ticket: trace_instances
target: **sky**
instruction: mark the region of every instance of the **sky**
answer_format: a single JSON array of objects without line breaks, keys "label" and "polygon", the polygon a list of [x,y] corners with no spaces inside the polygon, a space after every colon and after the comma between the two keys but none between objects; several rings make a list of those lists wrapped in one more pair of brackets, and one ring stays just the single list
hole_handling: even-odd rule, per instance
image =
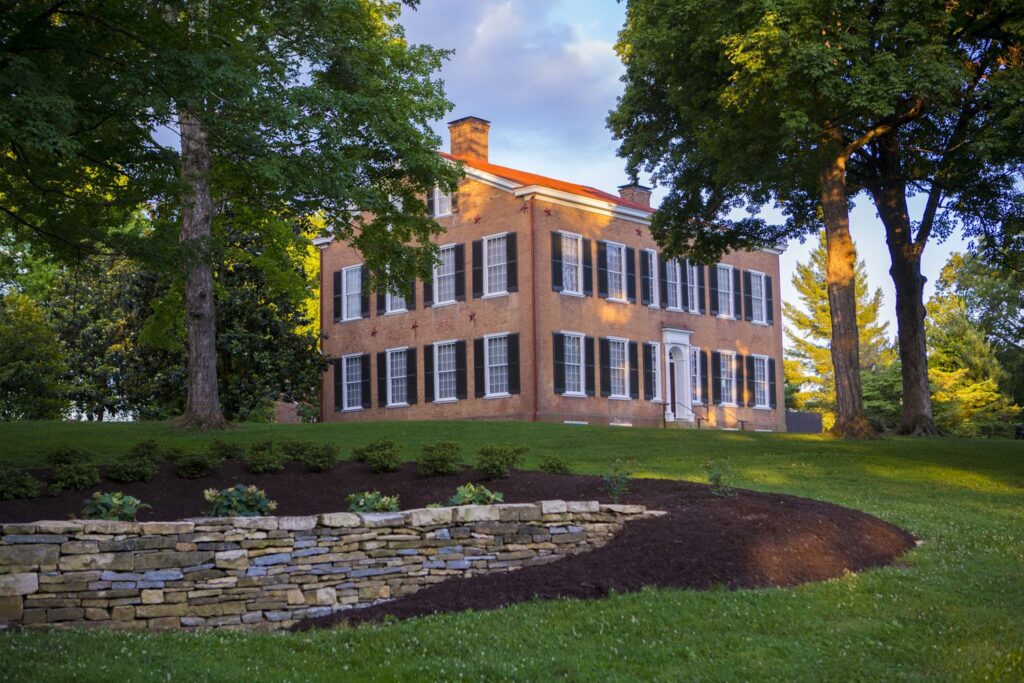
[{"label": "sky", "polygon": [[[455,51],[440,73],[454,108],[448,120],[473,115],[491,121],[489,153],[491,162],[610,191],[627,181],[624,162],[616,156],[616,145],[604,121],[621,93],[623,68],[613,49],[625,17],[625,5],[614,0],[423,0],[416,10],[405,9],[401,20],[411,41]],[[885,300],[883,319],[890,321],[890,336],[896,335],[895,302],[883,229],[869,199],[860,198],[851,215],[851,231],[866,264],[870,288],[882,287]],[[950,253],[966,249],[964,241],[955,236],[943,244],[931,242],[925,250],[922,269],[928,280],[926,299]],[[790,280],[797,261],[806,261],[813,244],[793,240],[781,258],[782,300],[797,302]],[[438,121],[434,127],[448,145],[446,121]],[[653,200],[656,206],[665,193],[656,187]],[[920,203],[914,203],[911,210],[920,215]]]}]

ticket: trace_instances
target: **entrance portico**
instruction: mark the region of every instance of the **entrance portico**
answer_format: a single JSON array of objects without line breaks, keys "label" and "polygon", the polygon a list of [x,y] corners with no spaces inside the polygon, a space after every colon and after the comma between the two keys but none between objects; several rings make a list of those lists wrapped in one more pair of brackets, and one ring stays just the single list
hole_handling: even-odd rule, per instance
[{"label": "entrance portico", "polygon": [[672,328],[663,328],[662,348],[664,348],[666,373],[665,392],[665,418],[667,422],[680,421],[691,422],[696,418],[692,409],[691,364],[691,331]]}]

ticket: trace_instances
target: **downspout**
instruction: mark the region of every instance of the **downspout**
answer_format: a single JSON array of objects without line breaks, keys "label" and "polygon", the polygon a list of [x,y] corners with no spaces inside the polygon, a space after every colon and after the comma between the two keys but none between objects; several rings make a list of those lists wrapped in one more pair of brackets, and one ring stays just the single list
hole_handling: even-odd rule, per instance
[{"label": "downspout", "polygon": [[538,278],[537,263],[537,249],[535,223],[535,195],[530,197],[530,227],[531,249],[531,280],[532,302],[532,363],[533,385],[533,406],[532,421],[536,423],[538,419],[539,405],[539,380],[537,319],[538,315],[537,282]]},{"label": "downspout", "polygon": [[[320,347],[321,355],[324,353],[323,344],[325,336],[324,296],[324,254],[325,248],[318,247],[319,257],[319,296],[320,318],[320,333],[318,342]],[[325,423],[324,391],[323,390],[326,375],[322,374],[319,391],[319,420],[321,424]]]}]

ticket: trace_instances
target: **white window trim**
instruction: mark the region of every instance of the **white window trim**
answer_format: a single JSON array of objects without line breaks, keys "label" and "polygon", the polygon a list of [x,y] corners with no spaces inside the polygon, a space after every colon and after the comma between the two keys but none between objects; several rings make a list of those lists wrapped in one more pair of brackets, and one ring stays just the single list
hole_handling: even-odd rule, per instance
[{"label": "white window trim", "polygon": [[655,369],[655,394],[652,402],[662,402],[662,380],[661,357],[661,343],[656,341],[649,342],[654,347]]},{"label": "white window trim", "polygon": [[737,383],[738,379],[735,367],[737,353],[733,350],[720,350],[716,351],[719,353],[719,358],[720,392],[721,394],[721,382],[723,381],[722,372],[722,359],[728,356],[730,359],[732,369],[733,401],[727,402],[723,400],[719,405],[726,407],[734,407],[738,409],[739,405],[737,400],[738,396],[738,390]]},{"label": "white window trim", "polygon": [[699,366],[696,367],[696,372],[694,375],[694,353],[696,355],[698,362],[702,362],[702,348],[691,345],[691,349],[690,364],[691,368],[690,377],[691,382],[696,377],[695,387],[698,395],[698,400],[693,400],[693,387],[691,387],[691,405],[697,406],[701,406],[705,405],[704,387],[701,381],[701,374]]},{"label": "white window trim", "polygon": [[403,296],[402,299],[405,304],[399,308],[392,308],[392,296],[402,296],[388,291],[385,296],[385,315],[395,315],[409,312],[407,307],[408,303]]},{"label": "white window trim", "polygon": [[506,238],[505,243],[506,253],[505,256],[506,277],[505,290],[494,292],[489,291],[489,282],[488,273],[489,269],[488,254],[488,242],[495,239],[508,236],[509,232],[507,231],[486,236],[482,238],[483,284],[483,295],[481,298],[491,298],[509,295],[507,287],[508,283],[508,243]]},{"label": "white window trim", "polygon": [[[435,264],[432,271],[433,277],[433,291],[435,298],[430,307],[441,307],[451,305],[457,303],[453,289],[453,299],[439,302],[435,299],[438,291],[437,283],[439,278],[439,269],[437,264]],[[454,242],[438,246],[438,255],[443,250],[456,247],[457,243]],[[458,265],[455,263],[455,272],[458,272]]]},{"label": "white window trim", "polygon": [[666,276],[666,279],[666,288],[673,287],[677,304],[672,307],[666,303],[666,310],[681,312],[684,311],[682,304],[683,280],[683,270],[681,262],[677,259],[671,259],[666,264],[666,275],[668,275],[668,270],[672,269],[675,275],[674,287]]},{"label": "white window trim", "polygon": [[715,265],[716,269],[725,268],[729,270],[728,280],[727,278],[729,295],[728,299],[729,303],[729,313],[723,313],[721,310],[721,303],[720,294],[722,290],[722,283],[720,271],[715,274],[718,276],[718,290],[717,294],[719,297],[718,305],[719,309],[718,318],[732,320],[736,320],[734,281],[734,275],[735,267],[730,264],[719,263]]},{"label": "white window trim", "polygon": [[[761,271],[749,270],[752,280],[754,276],[760,276],[761,280],[762,295],[761,302],[761,314],[762,320],[758,321],[753,319],[753,312],[751,315],[752,319],[751,320],[752,324],[768,326],[767,317],[767,274]],[[751,300],[753,303],[753,297],[751,294]]]},{"label": "white window trim", "polygon": [[[628,303],[628,286],[627,279],[628,269],[626,261],[626,244],[605,240],[606,250],[606,263],[607,283],[609,291],[609,295],[607,301],[619,303]],[[613,247],[620,248],[622,256],[621,263],[622,267],[621,271],[622,293],[622,298],[611,296],[610,285],[610,275],[612,271],[608,264],[609,260],[608,255],[608,251],[609,247]]]},{"label": "white window trim", "polygon": [[[392,355],[402,352],[407,352],[410,348],[408,346],[386,349],[386,370],[387,408],[400,407],[408,407],[408,401],[397,402],[393,402],[392,391],[392,372],[391,359]],[[408,358],[406,358],[406,373],[408,373]]]},{"label": "white window trim", "polygon": [[[580,343],[580,362],[579,377],[581,392],[575,392],[565,391],[562,395],[566,397],[575,398],[586,398],[586,363],[585,336],[583,333],[563,330],[559,332],[564,338],[568,337],[578,338]],[[563,366],[564,364],[564,339],[563,340]],[[568,377],[568,369],[566,366],[566,372]]]},{"label": "white window trim", "polygon": [[688,291],[688,307],[687,312],[694,314],[700,314],[700,289],[699,278],[701,266],[686,260],[684,264],[687,274],[687,282],[693,282],[692,291]]},{"label": "white window trim", "polygon": [[[752,407],[756,410],[772,410],[771,405],[771,398],[770,391],[771,384],[769,374],[769,366],[770,356],[759,354],[750,354],[750,357],[755,359],[754,375],[753,379],[754,387],[754,395],[755,405]],[[756,381],[756,363],[758,359],[763,360],[765,364],[765,396],[768,402],[765,404],[756,404],[756,397],[757,390]]]},{"label": "white window trim", "polygon": [[[583,256],[583,237],[579,234],[566,231],[558,231],[563,238],[566,237],[576,240],[578,246],[577,253],[578,258],[575,265],[577,272],[577,279],[578,289],[574,291],[566,290],[564,284],[564,275],[563,278],[563,288],[560,293],[567,296],[583,297]],[[562,249],[562,257],[563,271],[565,262],[564,249]]]},{"label": "white window trim", "polygon": [[433,359],[433,375],[435,399],[432,403],[439,404],[453,403],[458,402],[458,374],[457,357],[456,360],[456,396],[451,398],[436,398],[440,384],[439,353],[439,347],[446,345],[454,345],[459,341],[456,339],[452,339],[434,342],[432,347]]},{"label": "white window trim", "polygon": [[[482,336],[484,341],[484,369],[485,399],[507,398],[511,396],[510,392],[492,393],[490,389],[490,355],[489,340],[494,338],[509,337],[510,333],[505,332],[503,333],[495,333]],[[508,367],[508,348],[506,345],[506,367]]]},{"label": "white window trim", "polygon": [[443,193],[439,187],[433,187],[433,207],[436,212],[439,197],[446,195],[450,198],[448,203],[449,207],[448,213],[435,213],[432,217],[436,219],[450,216],[452,215],[451,206],[451,193]]},{"label": "white window trim", "polygon": [[[630,376],[631,372],[629,352],[629,346],[630,340],[627,338],[609,336],[605,338],[609,341],[609,364],[611,361],[610,354],[611,356],[610,342],[620,342],[624,344],[624,359],[625,363],[624,382],[625,393],[621,395],[610,393],[608,398],[612,400],[633,400],[631,396]],[[611,378],[609,378],[609,390],[611,383]],[[611,367],[608,371],[611,372]]]},{"label": "white window trim", "polygon": [[[355,406],[347,406],[348,399],[347,386],[348,385],[347,360],[353,358],[360,358],[366,354],[358,353],[343,355],[341,358],[342,380],[342,412],[354,412],[363,410],[361,399],[359,405]],[[361,377],[359,381],[363,382],[366,378]]]},{"label": "white window trim", "polygon": [[651,282],[651,299],[648,305],[651,308],[660,308],[660,274],[658,271],[658,255],[656,250],[650,249],[642,249],[644,256],[648,260]]},{"label": "white window trim", "polygon": [[[342,288],[342,318],[340,322],[348,322],[362,319],[361,304],[361,297],[360,300],[360,310],[356,310],[355,315],[350,315],[348,308],[348,300],[347,275],[350,270],[362,269],[362,264],[355,265],[342,268],[341,282]],[[360,275],[360,286],[363,287],[362,275]],[[360,298],[363,292],[360,291]]]}]

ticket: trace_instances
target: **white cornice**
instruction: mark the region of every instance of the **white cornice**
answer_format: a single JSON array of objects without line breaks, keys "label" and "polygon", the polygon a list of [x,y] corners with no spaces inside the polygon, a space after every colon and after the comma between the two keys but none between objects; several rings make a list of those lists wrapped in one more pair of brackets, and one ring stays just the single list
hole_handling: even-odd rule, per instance
[{"label": "white cornice", "polygon": [[611,202],[579,195],[538,185],[531,185],[514,188],[515,196],[525,198],[532,196],[537,196],[553,203],[582,209],[603,215],[628,220],[649,226],[651,214],[645,211],[624,206]]}]

